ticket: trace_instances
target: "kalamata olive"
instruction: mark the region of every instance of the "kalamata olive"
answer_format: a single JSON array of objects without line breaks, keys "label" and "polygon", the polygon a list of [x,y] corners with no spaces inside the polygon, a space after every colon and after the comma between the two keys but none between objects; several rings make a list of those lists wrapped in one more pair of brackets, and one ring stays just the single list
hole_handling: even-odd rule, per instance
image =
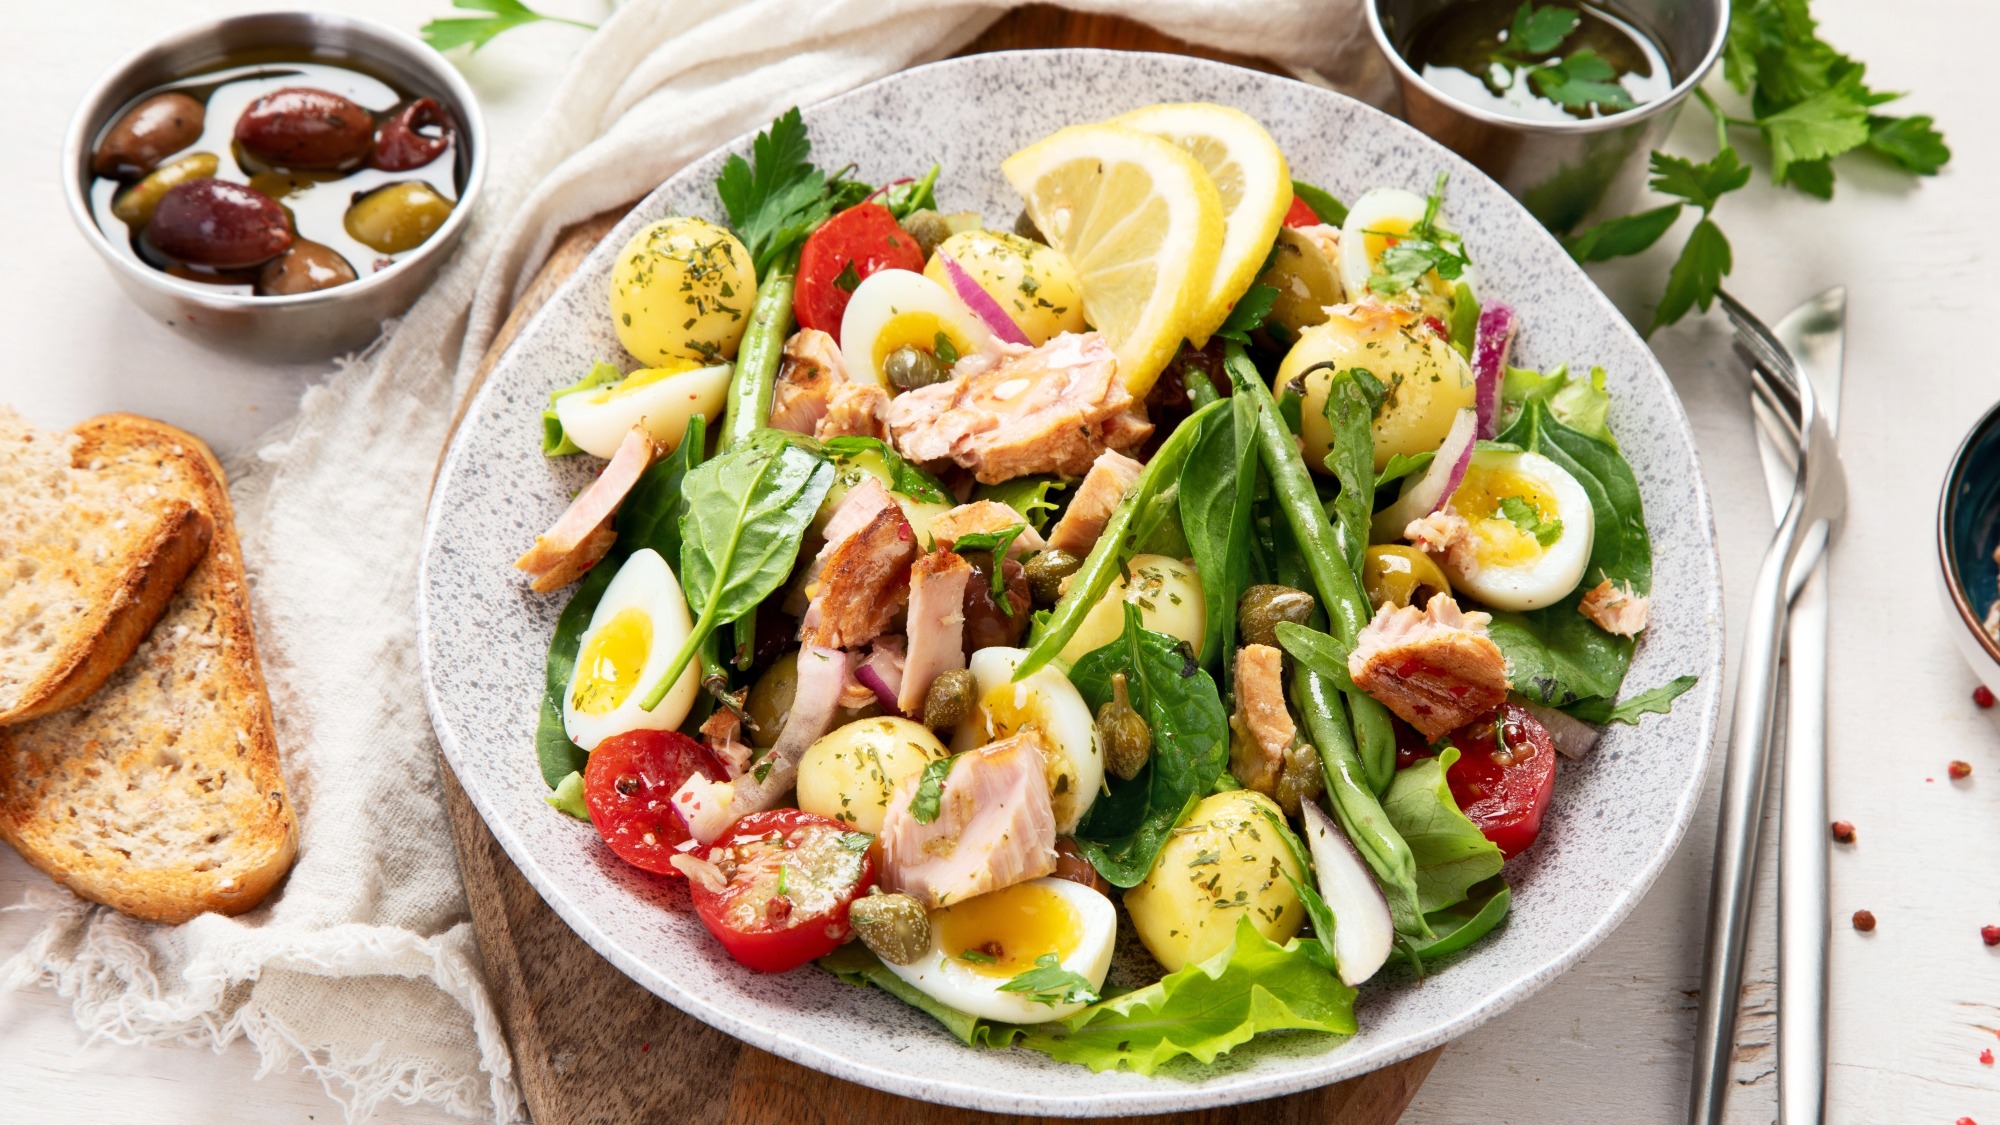
[{"label": "kalamata olive", "polygon": [[159,252],[191,264],[221,269],[247,268],[261,264],[290,248],[294,235],[281,205],[245,186],[214,179],[198,179],[174,185],[161,197],[146,228],[146,237]]},{"label": "kalamata olive", "polygon": [[1130,703],[1125,673],[1120,672],[1110,677],[1114,696],[1099,708],[1096,717],[1096,733],[1105,757],[1106,768],[1120,779],[1129,781],[1136,776],[1149,760],[1153,741],[1151,732],[1144,719]]},{"label": "kalamata olive", "polygon": [[382,124],[376,133],[373,151],[368,159],[371,167],[390,172],[403,172],[418,169],[434,161],[446,151],[452,140],[452,121],[435,99],[425,97],[410,103]]},{"label": "kalamata olive", "polygon": [[400,253],[420,246],[446,222],[454,205],[426,184],[418,181],[404,181],[386,186],[356,198],[345,214],[344,225],[349,235],[370,248],[386,254]]},{"label": "kalamata olive", "polygon": [[280,169],[336,170],[359,166],[367,156],[373,139],[374,120],[367,110],[339,94],[307,87],[285,87],[257,99],[240,115],[234,130],[235,141],[252,156]]},{"label": "kalamata olive", "polygon": [[1018,215],[1013,227],[1013,233],[1022,238],[1047,245],[1047,240],[1028,212],[1024,209]]},{"label": "kalamata olive", "polygon": [[976,693],[976,682],[971,672],[964,668],[942,673],[933,681],[926,694],[923,710],[923,724],[934,730],[951,730],[971,714]]},{"label": "kalamata olive", "polygon": [[1034,555],[1027,562],[1024,569],[1035,605],[1052,606],[1060,599],[1064,582],[1082,566],[1083,560],[1071,552],[1057,548],[1050,548]]},{"label": "kalamata olive", "polygon": [[1316,604],[1311,594],[1287,586],[1266,584],[1253,586],[1246,590],[1239,600],[1238,609],[1239,628],[1244,643],[1278,646],[1274,627],[1282,621],[1303,625],[1310,619]]},{"label": "kalamata olive", "polygon": [[214,176],[219,166],[219,157],[208,153],[194,153],[175,160],[155,170],[139,182],[125,189],[115,196],[112,205],[113,214],[130,227],[143,227],[149,222],[161,198],[175,185]]},{"label": "kalamata olive", "polygon": [[255,292],[261,296],[283,296],[313,292],[353,282],[357,276],[355,270],[339,253],[324,245],[300,238],[287,250],[263,266],[256,283]]},{"label": "kalamata olive", "polygon": [[1003,560],[1003,593],[997,601],[992,592],[990,552],[974,551],[965,556],[972,569],[963,600],[965,648],[968,654],[981,648],[996,646],[1011,647],[1017,645],[1027,629],[1031,600],[1024,571],[1020,563],[1012,559]]},{"label": "kalamata olive", "polygon": [[952,234],[951,228],[939,213],[932,209],[925,208],[914,211],[901,220],[902,228],[914,238],[923,256],[928,259],[938,246]]},{"label": "kalamata olive", "polygon": [[1110,885],[1083,854],[1073,838],[1068,836],[1060,836],[1056,839],[1055,848],[1057,858],[1055,870],[1051,873],[1055,878],[1064,879],[1090,887],[1102,894],[1110,895]]},{"label": "kalamata olive", "polygon": [[126,112],[101,138],[93,155],[92,170],[95,175],[116,178],[132,178],[149,173],[165,158],[195,143],[204,128],[205,110],[203,103],[184,93],[166,92],[146,98]]},{"label": "kalamata olive", "polygon": [[906,391],[941,382],[950,377],[948,367],[931,352],[910,345],[895,348],[883,361],[884,374],[898,391]]},{"label": "kalamata olive", "polygon": [[906,966],[921,957],[930,948],[931,934],[927,911],[911,897],[900,894],[872,893],[854,901],[849,909],[850,924],[865,946],[884,961]]}]

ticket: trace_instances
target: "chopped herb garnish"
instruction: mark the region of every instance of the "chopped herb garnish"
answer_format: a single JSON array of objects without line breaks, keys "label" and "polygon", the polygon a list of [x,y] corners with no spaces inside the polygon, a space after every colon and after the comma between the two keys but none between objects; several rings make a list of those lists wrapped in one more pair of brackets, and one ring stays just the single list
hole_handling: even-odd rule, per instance
[{"label": "chopped herb garnish", "polygon": [[842,271],[836,277],[833,282],[835,286],[845,292],[852,293],[858,285],[860,280],[854,261],[849,259]]},{"label": "chopped herb garnish", "polygon": [[999,959],[995,956],[976,949],[969,948],[961,951],[957,956],[961,961],[977,964],[996,964]]},{"label": "chopped herb garnish", "polygon": [[1056,953],[1049,953],[1036,958],[1036,968],[1024,971],[999,987],[1000,991],[1024,993],[1033,1001],[1049,1005],[1096,1002],[1101,997],[1088,979],[1063,967]]},{"label": "chopped herb garnish", "polygon": [[1439,226],[1437,222],[1448,177],[1441,171],[1428,197],[1423,215],[1406,233],[1365,232],[1389,238],[1391,243],[1380,256],[1375,274],[1369,278],[1368,288],[1379,295],[1393,296],[1407,291],[1428,273],[1435,272],[1441,279],[1454,280],[1460,277],[1469,264],[1462,241],[1457,234]]},{"label": "chopped herb garnish", "polygon": [[946,333],[940,331],[935,334],[934,345],[934,353],[937,359],[946,364],[954,364],[959,358],[959,353]]},{"label": "chopped herb garnish", "polygon": [[929,762],[922,773],[918,787],[911,800],[909,808],[913,819],[920,824],[928,824],[934,822],[940,813],[942,793],[945,780],[957,760],[955,755]]},{"label": "chopped herb garnish", "polygon": [[1524,533],[1534,537],[1541,546],[1546,547],[1557,541],[1563,533],[1563,525],[1561,519],[1546,519],[1537,507],[1521,497],[1509,496],[1501,499],[1499,506],[1499,514],[1511,522]]}]

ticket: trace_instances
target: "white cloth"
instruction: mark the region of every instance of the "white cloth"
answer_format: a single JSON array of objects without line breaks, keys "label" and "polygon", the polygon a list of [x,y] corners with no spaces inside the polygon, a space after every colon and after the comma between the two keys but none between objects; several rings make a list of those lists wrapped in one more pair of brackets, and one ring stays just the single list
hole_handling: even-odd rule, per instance
[{"label": "white cloth", "polygon": [[[292,876],[261,908],[237,919],[206,915],[175,929],[140,924],[49,887],[16,908],[47,912],[47,926],[5,965],[11,982],[48,984],[71,998],[81,1027],[116,1041],[221,1045],[245,1037],[268,1069],[299,1063],[316,1073],[356,1121],[387,1100],[425,1102],[504,1122],[522,1114],[507,1048],[483,979],[441,794],[415,659],[415,577],[428,483],[457,404],[510,305],[564,226],[636,199],[695,157],[797,105],[809,104],[965,45],[1004,11],[1006,4],[900,0],[639,0],[619,9],[580,52],[552,105],[510,169],[494,182],[457,256],[430,291],[380,343],[305,396],[298,414],[232,473],[260,640],[302,838]],[[1369,74],[1373,55],[1355,2],[1167,0],[1133,10],[1152,25],[1195,42],[1331,74]],[[1071,7],[1108,13],[1123,6],[1107,0],[1082,0]]]}]

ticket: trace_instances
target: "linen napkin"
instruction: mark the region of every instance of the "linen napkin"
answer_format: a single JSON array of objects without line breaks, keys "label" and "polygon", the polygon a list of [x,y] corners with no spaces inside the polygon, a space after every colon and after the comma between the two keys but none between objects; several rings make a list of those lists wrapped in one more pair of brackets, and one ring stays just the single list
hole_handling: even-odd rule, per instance
[{"label": "linen napkin", "polygon": [[[58,988],[87,1032],[122,1042],[221,1046],[243,1038],[258,1050],[264,1071],[298,1064],[318,1076],[355,1122],[389,1101],[435,1103],[462,1115],[507,1122],[523,1115],[507,1047],[482,975],[441,793],[415,656],[415,581],[428,482],[460,400],[509,307],[566,225],[635,200],[692,159],[778,115],[961,48],[1006,10],[1007,4],[906,0],[637,0],[618,9],[580,51],[543,119],[484,200],[454,261],[400,323],[303,398],[298,414],[231,470],[260,642],[302,836],[296,866],[279,893],[243,918],[204,916],[174,929],[137,923],[50,886],[14,908],[45,912],[46,925],[4,965],[7,981]],[[1365,95],[1385,86],[1356,0],[1162,0],[1130,10],[1158,28],[1196,43],[1361,81]],[[1069,7],[1108,14],[1126,6],[1108,0],[1077,0]]]}]

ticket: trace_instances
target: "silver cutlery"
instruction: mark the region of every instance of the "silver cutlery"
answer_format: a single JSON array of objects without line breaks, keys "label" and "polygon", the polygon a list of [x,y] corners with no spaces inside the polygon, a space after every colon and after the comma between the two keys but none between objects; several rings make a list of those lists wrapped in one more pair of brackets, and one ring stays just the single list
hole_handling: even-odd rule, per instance
[{"label": "silver cutlery", "polygon": [[1795,457],[1783,514],[1763,561],[1753,595],[1738,679],[1718,825],[1689,1117],[1690,1125],[1720,1125],[1729,1073],[1770,748],[1781,653],[1788,619],[1795,564],[1806,554],[1805,572],[1817,561],[1829,533],[1844,513],[1846,490],[1830,423],[1817,390],[1776,335],[1725,291],[1720,302],[1737,329],[1738,344],[1751,358],[1752,391],[1783,432],[1787,419]]}]

